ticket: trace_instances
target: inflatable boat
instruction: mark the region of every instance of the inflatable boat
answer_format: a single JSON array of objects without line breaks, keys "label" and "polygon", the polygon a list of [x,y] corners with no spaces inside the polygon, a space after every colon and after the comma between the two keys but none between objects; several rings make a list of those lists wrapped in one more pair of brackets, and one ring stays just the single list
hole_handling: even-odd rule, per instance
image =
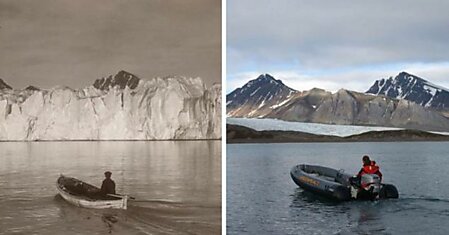
[{"label": "inflatable boat", "polygon": [[353,176],[343,172],[344,171],[321,166],[300,164],[292,168],[290,173],[293,180],[297,185],[304,189],[338,201],[359,200],[371,200],[393,198],[398,198],[399,196],[397,188],[393,185],[389,184],[381,184],[379,176],[372,174],[365,174],[358,178],[354,178]]}]

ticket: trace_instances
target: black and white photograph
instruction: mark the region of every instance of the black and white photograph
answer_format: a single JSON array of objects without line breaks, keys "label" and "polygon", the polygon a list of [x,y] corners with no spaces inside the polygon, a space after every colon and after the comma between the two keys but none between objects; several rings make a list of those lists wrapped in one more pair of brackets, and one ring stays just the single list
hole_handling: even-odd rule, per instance
[{"label": "black and white photograph", "polygon": [[220,234],[222,229],[222,159],[221,155],[222,75],[222,3],[218,0],[125,1],[121,0],[76,1],[68,0],[0,0],[0,234]]}]

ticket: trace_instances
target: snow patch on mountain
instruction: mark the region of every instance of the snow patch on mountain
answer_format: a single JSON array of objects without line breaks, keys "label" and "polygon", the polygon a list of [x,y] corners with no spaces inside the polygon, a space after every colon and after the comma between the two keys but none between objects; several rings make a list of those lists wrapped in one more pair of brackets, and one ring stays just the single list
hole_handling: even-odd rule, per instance
[{"label": "snow patch on mountain", "polygon": [[277,104],[271,106],[270,108],[273,109],[280,107],[285,104],[292,99],[290,98],[288,99],[286,99]]},{"label": "snow patch on mountain", "polygon": [[443,87],[434,84],[426,80],[414,75],[404,72],[400,72],[397,76],[386,79],[377,80],[370,88],[367,92],[368,93],[376,95],[384,95],[392,98],[409,100],[425,107],[433,108],[439,110],[444,110],[449,109],[449,90]]},{"label": "snow patch on mountain", "polygon": [[297,92],[289,87],[283,84],[282,81],[274,79],[270,74],[263,74],[245,84],[244,86],[235,90],[226,96],[227,102],[226,107],[233,110],[227,115],[235,115],[238,113],[245,113],[245,116],[252,117],[257,114],[258,118],[259,117],[264,115],[259,113],[268,112],[272,106],[281,103]]}]

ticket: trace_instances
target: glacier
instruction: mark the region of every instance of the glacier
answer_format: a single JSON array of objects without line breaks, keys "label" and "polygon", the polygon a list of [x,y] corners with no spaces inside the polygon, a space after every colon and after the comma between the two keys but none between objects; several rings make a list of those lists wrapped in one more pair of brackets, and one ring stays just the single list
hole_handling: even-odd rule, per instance
[{"label": "glacier", "polygon": [[35,89],[25,89],[21,90],[5,89],[0,90],[0,141],[74,140],[167,140],[190,139],[221,139],[221,84],[215,84],[207,89],[201,78],[192,78],[176,76],[144,80],[124,71],[120,71],[117,75],[97,80],[93,85],[80,89],[72,89],[68,87],[55,87],[47,90]]},{"label": "glacier", "polygon": [[[296,131],[314,134],[319,135],[330,135],[342,137],[347,137],[353,135],[360,134],[372,131],[404,130],[405,128],[386,127],[378,126],[369,126],[349,125],[327,124],[315,123],[297,122],[285,121],[277,119],[263,118],[264,119],[250,118],[240,118],[226,117],[226,124],[238,125],[243,126],[259,131],[271,130],[284,131]],[[449,135],[449,132],[444,132],[428,131],[432,133],[444,135]]]}]

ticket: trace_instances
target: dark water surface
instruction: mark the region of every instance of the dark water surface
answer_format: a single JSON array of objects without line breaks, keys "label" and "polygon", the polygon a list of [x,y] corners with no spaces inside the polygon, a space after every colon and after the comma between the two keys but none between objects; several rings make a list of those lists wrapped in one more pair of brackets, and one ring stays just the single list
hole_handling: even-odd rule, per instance
[{"label": "dark water surface", "polygon": [[[227,144],[227,234],[449,234],[449,142],[397,142],[395,143],[309,143],[287,144]],[[302,163],[324,165],[339,169],[355,174],[361,168],[361,156],[367,153],[377,161],[384,176],[383,181],[397,185],[401,198],[371,202],[353,202],[335,203],[301,190],[290,178],[289,171],[295,165]]]},{"label": "dark water surface", "polygon": [[[221,141],[172,141],[150,142],[115,142],[0,142],[0,234],[173,234],[220,234],[221,228]],[[57,194],[55,183],[60,173],[78,178],[99,186],[104,177],[103,172],[107,170],[113,171],[112,177],[117,186],[117,193],[126,193],[135,197],[137,201],[130,201],[128,210],[99,210],[78,208],[67,203]]]}]

